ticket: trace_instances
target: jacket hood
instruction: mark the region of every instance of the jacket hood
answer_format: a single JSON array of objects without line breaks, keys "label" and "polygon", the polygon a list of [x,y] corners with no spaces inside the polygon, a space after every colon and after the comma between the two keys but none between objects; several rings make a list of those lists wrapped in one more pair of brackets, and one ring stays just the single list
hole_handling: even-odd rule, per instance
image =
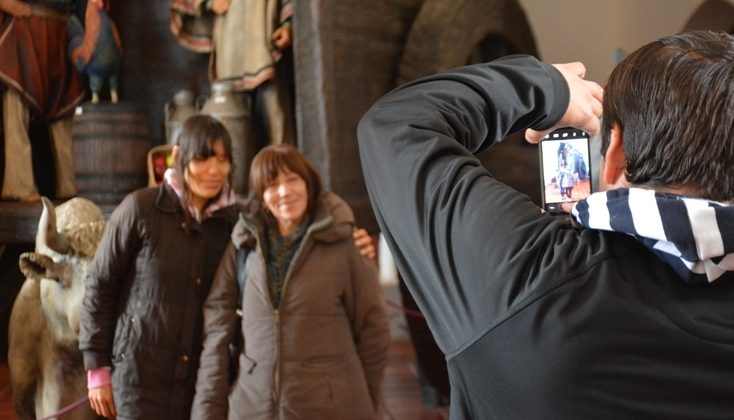
[{"label": "jacket hood", "polygon": [[[235,198],[233,190],[227,182],[222,188],[219,194],[215,199],[208,203],[202,214],[198,214],[197,210],[193,206],[189,206],[188,212],[192,215],[199,221],[212,216],[218,211],[231,206],[235,204]],[[178,199],[178,207],[182,208],[184,191],[184,186],[180,181],[178,176],[173,168],[168,168],[165,172],[163,186],[175,194]],[[166,206],[170,209],[176,206],[163,200],[159,200],[160,208],[165,208]]]},{"label": "jacket hood", "polygon": [[[182,220],[185,216],[183,207],[180,198],[173,188],[168,184],[164,182],[160,186],[141,189],[141,191],[149,191],[148,194],[155,194],[155,207],[164,213],[179,214]],[[200,223],[206,223],[207,219],[217,220],[222,219],[235,220],[238,208],[234,203],[231,205],[212,207],[210,212],[203,221],[198,221],[192,216],[190,222],[190,229],[196,231],[200,230]]]},{"label": "jacket hood", "polygon": [[160,210],[167,213],[184,212],[179,198],[173,189],[167,183],[163,183],[157,187],[157,192],[155,202],[156,207]]},{"label": "jacket hood", "polygon": [[587,228],[625,233],[634,236],[673,268],[676,273],[688,284],[705,284],[715,281],[734,269],[734,207],[721,203],[638,188],[612,190],[594,194],[578,203],[572,211],[572,215],[578,223]]},{"label": "jacket hood", "polygon": [[[307,230],[307,235],[320,242],[329,243],[351,238],[353,229],[355,225],[354,215],[349,205],[341,198],[333,193],[325,191],[321,193],[317,202],[317,209],[315,218]],[[240,213],[240,219],[232,233],[232,241],[238,248],[245,241],[253,241],[256,235],[264,231],[264,220],[258,215]]]}]

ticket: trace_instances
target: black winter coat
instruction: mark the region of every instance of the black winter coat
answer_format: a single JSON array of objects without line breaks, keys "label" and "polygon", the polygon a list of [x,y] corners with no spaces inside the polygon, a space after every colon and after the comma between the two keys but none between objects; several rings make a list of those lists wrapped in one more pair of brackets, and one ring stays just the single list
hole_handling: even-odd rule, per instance
[{"label": "black winter coat", "polygon": [[418,80],[384,97],[366,114],[359,126],[359,145],[366,183],[375,214],[399,268],[447,358],[451,385],[451,419],[734,419],[734,277],[730,271],[714,283],[700,287],[689,286],[665,263],[634,238],[625,234],[573,228],[566,219],[543,214],[529,198],[494,179],[474,155],[513,132],[526,127],[549,128],[559,121],[568,106],[568,85],[557,70],[530,57],[514,57],[468,67]]},{"label": "black winter coat", "polygon": [[157,188],[141,189],[127,196],[112,214],[86,282],[81,319],[80,344],[86,370],[112,365],[112,388],[119,418],[154,419],[188,419],[195,388],[195,382],[202,342],[203,315],[202,306],[237,217],[237,211],[234,206],[221,209],[199,224],[192,218],[188,235],[183,229],[184,213],[178,197],[167,184]]}]

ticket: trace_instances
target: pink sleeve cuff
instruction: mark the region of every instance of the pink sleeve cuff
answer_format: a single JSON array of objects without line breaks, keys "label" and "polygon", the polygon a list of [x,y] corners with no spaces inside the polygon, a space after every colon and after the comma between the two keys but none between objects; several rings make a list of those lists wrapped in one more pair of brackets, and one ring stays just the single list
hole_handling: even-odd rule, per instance
[{"label": "pink sleeve cuff", "polygon": [[111,382],[111,368],[107,367],[103,367],[99,368],[93,369],[87,371],[88,389],[109,385]]}]

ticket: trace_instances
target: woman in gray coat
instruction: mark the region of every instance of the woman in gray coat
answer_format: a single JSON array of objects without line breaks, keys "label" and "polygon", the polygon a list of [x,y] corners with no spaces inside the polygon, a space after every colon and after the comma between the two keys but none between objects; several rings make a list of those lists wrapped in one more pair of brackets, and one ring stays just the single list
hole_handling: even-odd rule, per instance
[{"label": "woman in gray coat", "polygon": [[[241,214],[204,306],[204,341],[192,414],[195,419],[373,419],[377,410],[389,342],[388,319],[374,263],[361,256],[351,238],[354,221],[352,212],[346,203],[334,194],[322,191],[320,178],[305,156],[291,146],[267,146],[253,160],[250,175],[250,190],[253,195],[253,209],[246,215]],[[242,304],[243,320],[239,323],[235,311],[239,292],[235,279],[237,249],[249,248]],[[230,386],[228,345],[239,328],[244,338],[243,350],[239,355],[237,377]]]}]

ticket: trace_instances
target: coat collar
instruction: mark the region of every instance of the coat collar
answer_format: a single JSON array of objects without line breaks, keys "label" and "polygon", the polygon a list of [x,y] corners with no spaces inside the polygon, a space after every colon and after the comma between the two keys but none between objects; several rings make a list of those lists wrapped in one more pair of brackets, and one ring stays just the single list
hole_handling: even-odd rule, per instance
[{"label": "coat collar", "polygon": [[[353,212],[346,202],[335,194],[330,192],[323,192],[319,197],[317,210],[313,221],[307,230],[306,237],[325,243],[331,243],[351,237],[355,224]],[[244,241],[251,241],[263,234],[265,221],[261,215],[240,213],[240,218],[232,234],[232,241],[238,248]]]},{"label": "coat collar", "polygon": [[[164,183],[159,186],[155,201],[155,206],[159,211],[180,217],[182,225],[185,217],[184,210],[179,197],[169,184]],[[219,209],[215,211],[207,218],[201,221],[226,219],[235,220],[236,205],[231,205]],[[190,223],[191,230],[199,230],[200,223],[191,216]]]}]

